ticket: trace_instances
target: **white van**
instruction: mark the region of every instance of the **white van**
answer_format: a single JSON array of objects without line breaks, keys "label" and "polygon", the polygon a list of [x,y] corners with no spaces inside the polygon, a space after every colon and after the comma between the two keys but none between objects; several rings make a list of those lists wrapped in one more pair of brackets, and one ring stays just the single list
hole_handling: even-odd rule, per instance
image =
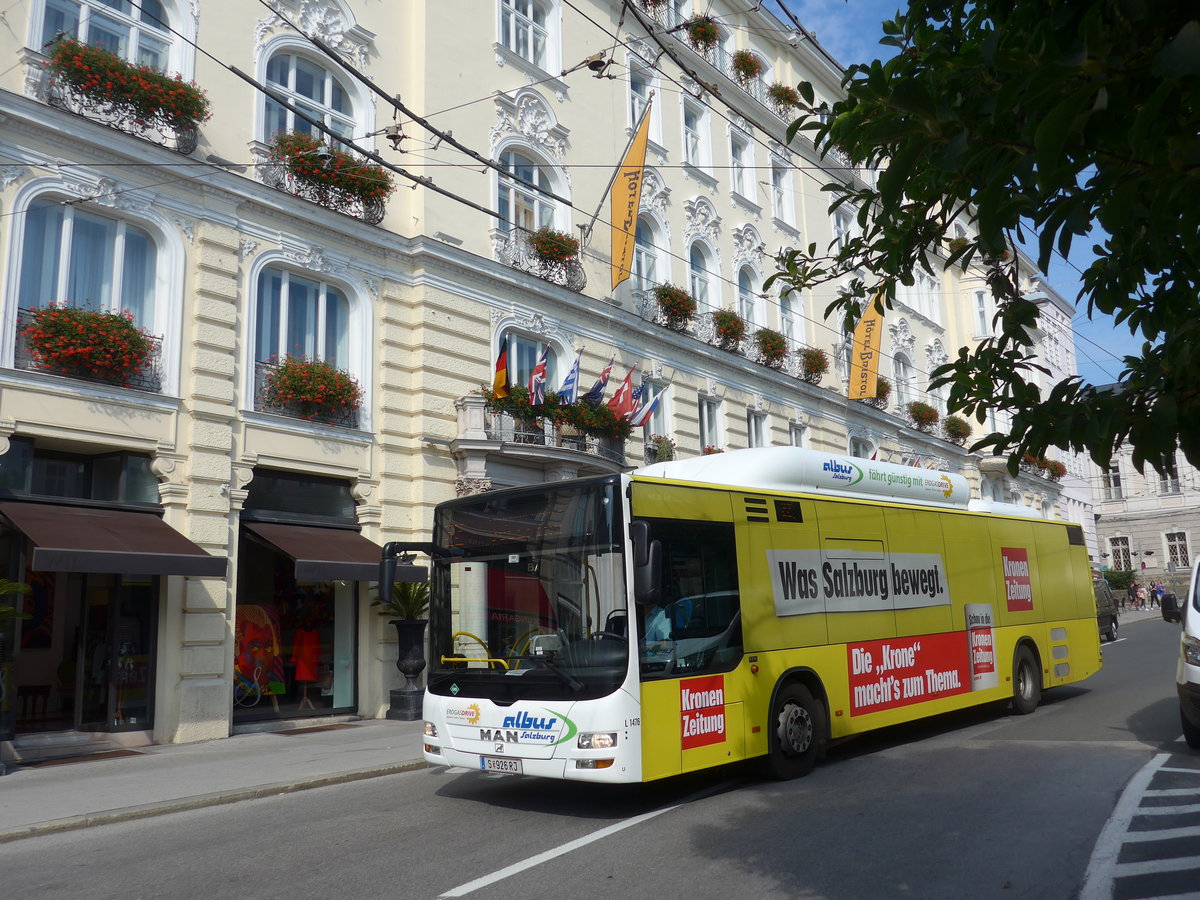
[{"label": "white van", "polygon": [[1197,559],[1192,568],[1188,591],[1180,604],[1180,612],[1182,619],[1182,634],[1179,663],[1177,669],[1177,683],[1183,732],[1188,745],[1194,749],[1200,749],[1200,559]]}]

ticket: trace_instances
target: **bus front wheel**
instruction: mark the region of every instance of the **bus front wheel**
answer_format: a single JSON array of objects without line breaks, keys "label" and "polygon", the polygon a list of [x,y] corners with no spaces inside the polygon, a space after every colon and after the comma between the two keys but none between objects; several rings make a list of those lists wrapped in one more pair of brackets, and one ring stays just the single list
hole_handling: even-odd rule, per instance
[{"label": "bus front wheel", "polygon": [[825,740],[825,715],[823,705],[814,698],[808,688],[799,684],[792,684],[781,689],[774,703],[770,723],[767,769],[769,774],[780,781],[804,776],[812,770],[823,749]]},{"label": "bus front wheel", "polygon": [[1040,671],[1033,653],[1027,646],[1020,646],[1014,655],[1013,666],[1013,711],[1019,715],[1027,715],[1035,711],[1040,701],[1041,689]]}]

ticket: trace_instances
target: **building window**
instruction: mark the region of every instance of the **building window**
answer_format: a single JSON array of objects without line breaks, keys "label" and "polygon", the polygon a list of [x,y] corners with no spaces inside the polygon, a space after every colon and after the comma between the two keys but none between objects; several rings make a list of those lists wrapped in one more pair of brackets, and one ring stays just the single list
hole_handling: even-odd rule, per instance
[{"label": "building window", "polygon": [[730,147],[731,167],[730,179],[732,191],[744,198],[751,198],[753,194],[753,159],[749,141],[742,135],[735,133],[731,135]]},{"label": "building window", "polygon": [[998,502],[1004,502],[1005,498],[1005,489],[1002,479],[991,476],[985,476],[982,483],[981,492],[983,499]]},{"label": "building window", "polygon": [[644,216],[639,218],[636,224],[632,275],[635,289],[641,291],[648,290],[659,282],[657,270],[658,250],[656,246],[658,238],[657,229],[652,221]]},{"label": "building window", "polygon": [[738,312],[751,331],[760,324],[760,317],[758,313],[758,298],[754,290],[756,280],[755,273],[748,267],[742,267],[738,274]]},{"label": "building window", "polygon": [[893,380],[897,403],[897,409],[902,416],[905,412],[907,405],[915,399],[915,392],[914,375],[911,363],[906,355],[898,352],[893,359]]},{"label": "building window", "polygon": [[766,430],[766,414],[753,410],[748,410],[746,419],[748,447],[755,448],[766,446],[765,436]]},{"label": "building window", "polygon": [[1103,475],[1103,495],[1105,500],[1121,500],[1123,496],[1119,464],[1115,462],[1110,465],[1108,472]]},{"label": "building window", "polygon": [[648,442],[654,435],[669,436],[670,431],[668,423],[669,419],[667,410],[668,396],[664,385],[650,381],[643,381],[640,401],[643,406],[653,403],[655,398],[659,398],[649,418],[644,425],[643,439]]},{"label": "building window", "polygon": [[[546,342],[510,330],[507,334],[508,344],[508,377],[510,386],[527,387],[532,373],[542,353],[548,346]],[[556,354],[552,345],[547,349],[547,390],[553,390],[559,385]]]},{"label": "building window", "polygon": [[[650,102],[650,94],[656,90],[658,82],[656,74],[650,65],[631,53],[629,57],[630,110],[629,129],[636,128],[644,110]],[[651,106],[649,135],[650,141],[661,142],[661,93],[658,101]]]},{"label": "building window", "polygon": [[544,4],[533,0],[501,0],[500,15],[501,43],[516,55],[544,70],[548,67],[548,48],[549,36],[547,11]]},{"label": "building window", "polygon": [[1190,565],[1190,557],[1186,532],[1173,532],[1165,534],[1165,539],[1167,547],[1168,569],[1172,571],[1179,569],[1187,569]]},{"label": "building window", "polygon": [[147,231],[127,222],[98,215],[79,207],[50,200],[34,200],[26,213],[19,281],[19,305],[24,308],[38,308],[57,302],[86,309],[131,312],[135,323],[154,332],[154,311],[157,289],[159,252],[155,241]]},{"label": "building window", "polygon": [[847,245],[853,234],[854,222],[853,218],[849,212],[844,210],[837,210],[834,215],[834,247],[837,252],[841,252]]},{"label": "building window", "polygon": [[44,49],[61,33],[87,44],[98,46],[135,64],[166,70],[170,65],[171,33],[168,27],[170,21],[160,0],[140,0],[136,4],[126,0],[45,0],[39,48]]},{"label": "building window", "polygon": [[1110,557],[1112,561],[1112,568],[1123,571],[1132,569],[1128,537],[1111,537],[1109,540]]},{"label": "building window", "polygon": [[690,293],[701,311],[712,309],[717,300],[716,291],[711,289],[712,285],[710,257],[705,247],[700,242],[694,242],[691,246],[689,252],[689,277]]},{"label": "building window", "polygon": [[1180,482],[1177,469],[1173,462],[1166,471],[1159,476],[1159,490],[1160,494],[1175,494],[1180,493]]},{"label": "building window", "polygon": [[707,110],[702,106],[689,100],[685,100],[683,106],[684,162],[696,168],[707,169],[710,164],[709,129]]},{"label": "building window", "polygon": [[547,191],[554,191],[548,166],[540,165],[528,156],[510,149],[500,155],[501,166],[514,177],[500,176],[498,184],[498,210],[502,217],[504,230],[509,230],[514,226],[530,231],[555,226],[556,204],[545,195],[520,182],[527,182]]},{"label": "building window", "polygon": [[875,451],[871,442],[865,438],[857,437],[850,437],[848,445],[848,452],[850,456],[858,458],[871,459]]},{"label": "building window", "polygon": [[990,305],[985,291],[975,291],[974,296],[975,328],[977,337],[991,334],[991,316]]},{"label": "building window", "polygon": [[[355,123],[353,104],[347,91],[326,67],[304,57],[282,51],[273,55],[268,61],[265,74],[267,82],[295,106],[311,118],[319,121],[335,133],[346,138],[352,137]],[[266,98],[264,124],[267,139],[281,132],[299,132],[312,135],[316,130],[312,125],[270,98]]]},{"label": "building window", "polygon": [[791,446],[796,447],[803,448],[807,447],[807,426],[801,422],[793,421],[789,425],[789,442]]},{"label": "building window", "polygon": [[720,424],[720,401],[702,396],[698,401],[699,411],[699,434],[702,451],[717,450],[723,449]]},{"label": "building window", "polygon": [[348,368],[349,320],[349,302],[342,293],[330,285],[280,269],[265,268],[258,277],[255,329],[255,360],[265,362],[291,355],[323,360],[343,369]]},{"label": "building window", "polygon": [[781,162],[772,159],[771,172],[772,200],[774,218],[789,226],[794,226],[795,219],[792,195],[790,173],[785,165]]},{"label": "building window", "polygon": [[779,297],[779,307],[782,332],[788,340],[790,347],[797,342],[796,303],[796,295],[794,291],[787,290]]}]

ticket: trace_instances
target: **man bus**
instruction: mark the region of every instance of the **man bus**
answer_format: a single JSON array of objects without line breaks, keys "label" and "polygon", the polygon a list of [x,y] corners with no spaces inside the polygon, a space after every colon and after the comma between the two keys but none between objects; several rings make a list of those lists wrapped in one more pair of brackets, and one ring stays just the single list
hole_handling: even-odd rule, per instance
[{"label": "man bus", "polygon": [[[426,762],[485,771],[604,782],[648,781],[758,756],[778,779],[809,773],[830,740],[983,703],[1009,699],[1017,714],[1033,712],[1043,689],[1087,679],[1101,664],[1088,557],[1079,525],[973,511],[962,476],[785,447],[751,449],[653,465],[627,474],[545,483],[456,499],[437,506],[432,544],[419,546],[431,555],[430,665],[424,703]],[[387,545],[380,589],[388,589],[395,556],[418,545]]]}]

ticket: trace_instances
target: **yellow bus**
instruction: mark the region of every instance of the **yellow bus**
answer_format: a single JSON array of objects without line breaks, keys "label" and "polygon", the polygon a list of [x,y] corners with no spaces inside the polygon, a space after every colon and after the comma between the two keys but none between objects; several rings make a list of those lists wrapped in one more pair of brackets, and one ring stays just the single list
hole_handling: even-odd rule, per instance
[{"label": "yellow bus", "polygon": [[1089,563],[1079,525],[973,511],[963,476],[785,447],[742,450],[651,466],[621,475],[545,483],[460,498],[437,506],[431,545],[387,545],[381,587],[387,590],[393,558],[406,549],[425,549],[431,557],[430,662],[423,704],[426,762],[491,772],[604,782],[648,781],[757,757],[776,778],[793,778],[810,772],[830,740],[974,705],[1009,700],[1017,713],[1033,712],[1044,689],[1081,680],[1100,670],[1101,660]]}]

